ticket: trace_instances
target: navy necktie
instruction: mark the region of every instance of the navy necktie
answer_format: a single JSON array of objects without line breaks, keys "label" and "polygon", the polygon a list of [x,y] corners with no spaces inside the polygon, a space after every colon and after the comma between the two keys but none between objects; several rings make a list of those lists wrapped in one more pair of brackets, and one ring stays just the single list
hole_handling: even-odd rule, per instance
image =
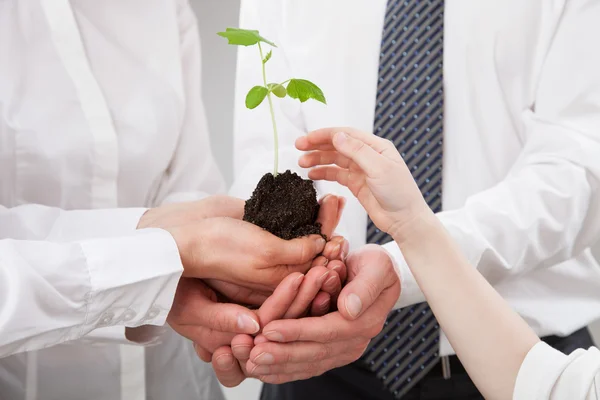
[{"label": "navy necktie", "polygon": [[[387,5],[381,47],[374,129],[376,135],[391,140],[403,157],[429,206],[436,212],[441,210],[443,115],[443,0],[411,0],[405,1],[389,0]],[[424,302],[391,313],[381,333],[372,341],[363,357],[364,361],[396,398],[400,398],[413,387],[439,360],[439,326],[429,306]],[[367,242],[383,244],[391,240],[387,234],[378,230],[369,219],[367,231]]]}]

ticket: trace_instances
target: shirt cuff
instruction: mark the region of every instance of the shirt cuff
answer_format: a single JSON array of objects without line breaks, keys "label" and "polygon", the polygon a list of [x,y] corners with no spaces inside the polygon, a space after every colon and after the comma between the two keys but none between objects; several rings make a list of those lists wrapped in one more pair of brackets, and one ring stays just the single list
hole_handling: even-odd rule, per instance
[{"label": "shirt cuff", "polygon": [[527,400],[534,399],[549,398],[553,387],[562,369],[562,365],[567,362],[568,356],[550,346],[544,342],[540,341],[530,349],[523,362],[519,370],[516,381],[513,396],[513,400]]},{"label": "shirt cuff", "polygon": [[177,246],[173,238],[168,232],[158,229],[147,229],[134,232],[129,235],[111,239],[82,241],[81,245],[88,264],[91,284],[91,291],[88,297],[88,306],[86,320],[83,329],[88,332],[98,328],[117,325],[132,327],[144,325],[163,325],[172,305],[177,286],[183,270]]},{"label": "shirt cuff", "polygon": [[395,242],[390,242],[382,246],[391,256],[394,263],[394,267],[399,277],[401,286],[401,290],[399,298],[393,308],[397,309],[415,304],[420,303],[425,301],[425,297],[408,266],[398,246]]}]

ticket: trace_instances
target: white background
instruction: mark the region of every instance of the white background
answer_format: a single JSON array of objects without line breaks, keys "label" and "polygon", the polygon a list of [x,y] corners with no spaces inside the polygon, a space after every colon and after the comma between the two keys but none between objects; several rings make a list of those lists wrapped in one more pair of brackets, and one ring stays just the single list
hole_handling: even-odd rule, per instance
[{"label": "white background", "polygon": [[[217,36],[216,32],[223,30],[227,27],[238,27],[238,18],[239,0],[190,0],[198,15],[203,55],[203,93],[211,135],[212,145],[214,154],[228,183],[232,181],[232,128],[233,90],[235,67],[235,47],[226,45],[225,40]],[[259,382],[251,379],[234,389],[226,389],[227,400],[236,400],[257,399],[260,386]],[[592,330],[597,342],[600,343],[600,323],[596,323]],[[600,245],[596,252],[600,257]]]}]

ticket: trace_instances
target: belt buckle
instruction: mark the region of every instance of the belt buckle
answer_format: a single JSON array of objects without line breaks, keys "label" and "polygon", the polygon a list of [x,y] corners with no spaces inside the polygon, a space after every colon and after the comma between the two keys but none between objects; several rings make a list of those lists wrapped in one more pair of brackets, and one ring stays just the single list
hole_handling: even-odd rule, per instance
[{"label": "belt buckle", "polygon": [[450,361],[448,356],[442,356],[441,359],[442,370],[442,374],[444,379],[447,380],[451,378],[451,374]]}]

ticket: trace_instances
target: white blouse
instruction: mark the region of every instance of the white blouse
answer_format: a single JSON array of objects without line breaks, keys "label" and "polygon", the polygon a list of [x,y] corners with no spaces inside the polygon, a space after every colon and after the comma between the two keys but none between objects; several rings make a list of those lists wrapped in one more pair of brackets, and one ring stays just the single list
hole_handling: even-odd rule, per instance
[{"label": "white blouse", "polygon": [[568,356],[542,342],[538,342],[528,353],[520,369],[515,386],[514,395],[514,400],[593,400],[600,399],[600,352],[595,346],[587,350],[577,349]]},{"label": "white blouse", "polygon": [[223,397],[209,368],[197,358],[190,343],[169,330],[163,334],[161,344],[145,349],[125,344],[122,325],[163,324],[182,268],[172,238],[163,231],[133,232],[144,208],[168,202],[198,199],[225,189],[211,154],[206,122],[200,94],[200,46],[195,17],[186,0],[91,1],[87,0],[0,0],[0,225],[0,356],[49,346],[78,337],[91,330],[84,339],[38,351],[32,351],[0,359],[0,399],[22,400],[47,399],[218,399]]}]

